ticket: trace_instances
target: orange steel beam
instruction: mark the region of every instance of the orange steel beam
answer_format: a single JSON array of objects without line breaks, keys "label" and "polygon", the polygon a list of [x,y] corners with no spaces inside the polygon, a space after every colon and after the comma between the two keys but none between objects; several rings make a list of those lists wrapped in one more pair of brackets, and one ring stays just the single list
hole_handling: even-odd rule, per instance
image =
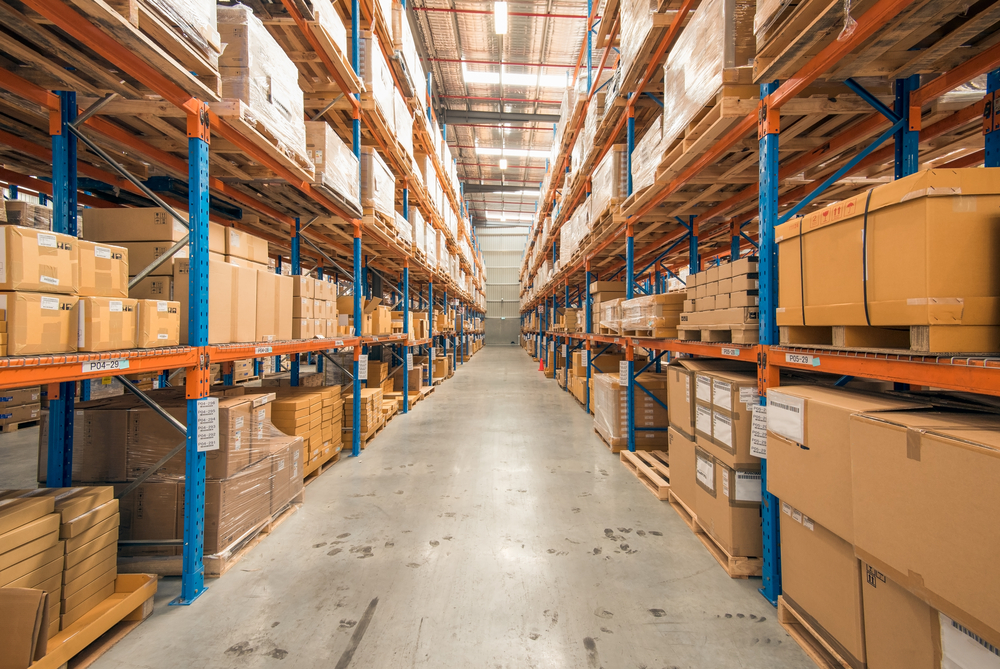
[{"label": "orange steel beam", "polygon": [[1000,62],[1000,43],[973,57],[913,92],[910,99],[911,107],[920,107],[925,103],[942,95],[959,85],[967,82],[975,77],[995,69]]},{"label": "orange steel beam", "polygon": [[[835,41],[823,49],[794,75],[780,86],[770,97],[772,107],[777,108],[800,93],[817,78],[915,0],[880,0],[857,20],[855,32],[848,39]],[[715,161],[756,126],[758,111],[750,113],[719,140],[704,154],[683,172],[671,181],[669,185],[637,211],[634,217],[639,218],[658,206],[661,201],[678,190]]]},{"label": "orange steel beam", "polygon": [[59,97],[5,69],[0,69],[0,86],[15,94],[50,110],[59,110],[60,106]]},{"label": "orange steel beam", "polygon": [[308,27],[302,14],[291,0],[282,0],[282,3],[314,51],[318,55],[324,66],[340,88],[351,105],[352,109],[356,113],[360,108],[360,104],[353,94],[350,94],[349,88],[341,75]]},{"label": "orange steel beam", "polygon": [[951,161],[938,166],[942,169],[955,169],[967,167],[974,167],[984,162],[985,158],[985,150],[981,149],[962,157]]}]

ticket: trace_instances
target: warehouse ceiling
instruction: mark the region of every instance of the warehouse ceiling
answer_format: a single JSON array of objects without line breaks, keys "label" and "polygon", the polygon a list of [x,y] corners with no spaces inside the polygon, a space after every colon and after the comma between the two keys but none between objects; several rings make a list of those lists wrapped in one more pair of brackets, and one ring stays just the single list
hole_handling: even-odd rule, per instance
[{"label": "warehouse ceiling", "polygon": [[[529,224],[552,145],[554,124],[565,87],[571,83],[586,33],[587,0],[541,0],[508,2],[508,33],[497,35],[493,2],[472,0],[412,0],[407,4],[420,46],[426,72],[431,74],[435,108],[439,121],[447,121],[446,138],[458,163],[458,176],[467,187],[466,198],[474,224],[499,223],[502,214],[508,223]],[[500,157],[506,158],[508,168],[500,170]],[[601,54],[595,50],[595,67]],[[580,73],[585,77],[586,63]]]}]

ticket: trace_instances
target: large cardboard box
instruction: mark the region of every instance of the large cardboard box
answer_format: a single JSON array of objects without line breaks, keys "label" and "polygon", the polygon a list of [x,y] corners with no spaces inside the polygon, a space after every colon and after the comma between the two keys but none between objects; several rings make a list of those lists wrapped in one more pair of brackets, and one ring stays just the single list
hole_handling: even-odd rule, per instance
[{"label": "large cardboard box", "polygon": [[268,457],[245,468],[230,478],[219,481],[206,481],[205,555],[217,554],[246,535],[270,516],[271,478],[272,463]]},{"label": "large cardboard box", "polygon": [[695,437],[699,445],[731,468],[759,464],[759,459],[751,454],[752,419],[754,407],[759,405],[758,389],[756,376],[748,373],[725,371],[707,371],[695,373],[696,398],[695,407]]},{"label": "large cardboard box", "polygon": [[[87,208],[82,211],[83,226],[85,238],[92,241],[118,243],[128,241],[180,241],[188,232],[187,227],[175,219],[163,208]],[[180,211],[181,216],[187,212]]]},{"label": "large cardboard box", "polygon": [[307,276],[296,275],[292,276],[293,286],[293,297],[316,299],[316,280]]},{"label": "large cardboard box", "polygon": [[916,409],[921,405],[890,397],[835,388],[815,386],[783,386],[768,390],[767,416],[768,424],[768,490],[780,499],[803,511],[830,531],[851,544],[854,539],[853,522],[850,417],[853,413]]},{"label": "large cardboard box", "polygon": [[6,312],[7,343],[7,355],[16,356],[75,352],[77,348],[77,337],[76,306],[79,298],[75,296],[22,292],[1,292],[0,297],[0,308]]},{"label": "large cardboard box", "polygon": [[287,505],[303,490],[303,438],[296,436],[278,439],[274,439],[272,444],[271,463],[271,474],[270,511],[272,515],[278,512]]},{"label": "large cardboard box", "polygon": [[[138,272],[146,268],[163,255],[174,246],[175,242],[167,241],[145,241],[141,242],[119,242],[120,245],[127,249],[130,267],[133,271]],[[174,274],[174,265],[179,261],[189,257],[189,247],[185,246],[177,251],[171,258],[160,265],[151,272],[149,276],[168,276]]]},{"label": "large cardboard box", "polygon": [[[233,300],[233,286],[236,267],[228,263],[209,260],[208,320],[208,344],[217,344],[230,343],[233,332],[232,327],[234,305]],[[174,269],[174,286],[175,300],[180,304],[180,314],[188,314],[189,274],[189,259],[177,259]],[[189,343],[187,318],[180,318],[180,344]]]},{"label": "large cardboard box", "polygon": [[696,444],[694,440],[687,438],[671,426],[668,430],[668,447],[671,493],[677,497],[696,515],[697,511],[696,503],[697,493],[696,460],[695,456]]},{"label": "large cardboard box", "polygon": [[[136,337],[136,348],[150,348],[174,346],[178,345],[180,340],[180,323],[182,316],[179,302],[162,300],[138,300],[138,323]],[[183,314],[185,320],[188,314]]]},{"label": "large cardboard box", "polygon": [[136,330],[138,322],[137,300],[125,298],[83,297],[77,302],[77,347],[78,351],[95,352],[136,348]]},{"label": "large cardboard box", "polygon": [[761,491],[761,482],[759,466],[753,467],[742,466],[738,469],[732,469],[699,446],[695,449],[697,490],[696,494],[697,522],[730,556],[759,557],[763,553],[760,509]]},{"label": "large cardboard box", "polygon": [[[696,388],[695,375],[699,372],[718,370],[748,370],[752,367],[744,363],[718,360],[684,359],[676,359],[667,367],[668,385],[668,412],[669,424],[688,440],[695,440]],[[710,398],[710,389],[708,396],[703,389],[703,395]],[[594,362],[603,361],[603,355]]]},{"label": "large cardboard box", "polygon": [[1000,217],[995,213],[1000,207],[1000,169],[994,168],[925,170],[891,182],[779,226],[776,231],[779,253],[779,294],[778,325],[842,326],[973,325],[1000,325],[1000,274],[992,269],[1000,239]]},{"label": "large cardboard box", "polygon": [[865,643],[868,669],[950,669],[962,667],[989,669],[1000,667],[1000,656],[996,647],[980,635],[937,611],[896,583],[875,567],[862,562]]},{"label": "large cardboard box", "polygon": [[250,464],[251,439],[250,434],[250,423],[251,403],[243,396],[219,399],[219,449],[206,452],[206,476],[211,479],[226,479]]},{"label": "large cardboard box", "polygon": [[990,415],[923,412],[889,412],[852,415],[850,425],[853,488],[855,552],[859,557],[946,615],[974,630],[995,645],[1000,646],[1000,574],[995,567],[995,557],[1000,551],[1000,532],[993,531],[1000,500],[1000,418]]},{"label": "large cardboard box", "polygon": [[135,299],[174,300],[173,291],[173,276],[166,277],[154,276],[150,276],[143,279],[137,284],[128,290],[128,297]]},{"label": "large cardboard box", "polygon": [[864,619],[861,588],[862,578],[860,561],[855,557],[852,545],[835,534],[814,519],[782,500],[780,518],[782,589],[786,603],[807,620],[814,631],[853,667],[865,667]]},{"label": "large cardboard box", "polygon": [[249,342],[256,341],[257,277],[258,270],[233,266],[231,337],[231,342]]},{"label": "large cardboard box", "polygon": [[253,262],[267,264],[267,241],[250,234],[230,227],[226,229],[224,254]]},{"label": "large cardboard box", "polygon": [[78,277],[77,286],[78,295],[120,298],[129,297],[129,264],[128,251],[125,247],[99,244],[84,240],[77,240]]},{"label": "large cardboard box", "polygon": [[77,268],[78,256],[77,239],[72,236],[19,226],[5,225],[0,228],[0,290],[41,292],[57,294],[76,294],[78,286]]}]

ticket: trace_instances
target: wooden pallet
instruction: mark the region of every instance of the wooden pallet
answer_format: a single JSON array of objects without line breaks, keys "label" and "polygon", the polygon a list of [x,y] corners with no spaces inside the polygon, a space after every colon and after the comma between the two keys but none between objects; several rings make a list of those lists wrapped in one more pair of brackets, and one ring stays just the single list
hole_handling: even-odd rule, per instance
[{"label": "wooden pallet", "polygon": [[851,669],[856,666],[840,655],[835,648],[822,637],[812,626],[803,615],[798,612],[783,595],[779,595],[777,609],[778,620],[781,625],[816,665],[822,669]]},{"label": "wooden pallet", "polygon": [[660,328],[644,329],[623,329],[622,334],[627,337],[648,338],[662,339],[669,338],[678,338],[679,334],[677,328],[661,327]]},{"label": "wooden pallet", "polygon": [[631,452],[623,449],[620,453],[620,460],[654,495],[659,500],[668,502],[670,495],[668,455],[662,451],[639,451]]},{"label": "wooden pallet", "polygon": [[336,450],[327,460],[307,465],[304,468],[303,486],[307,486],[314,482],[324,473],[340,460],[342,447]]},{"label": "wooden pallet", "polygon": [[731,556],[728,551],[716,542],[714,538],[701,526],[695,517],[695,534],[731,578],[738,579],[744,579],[762,576],[763,559],[755,557]]},{"label": "wooden pallet", "polygon": [[419,391],[422,397],[425,398],[434,392],[435,389],[434,386],[424,386]]},{"label": "wooden pallet", "polygon": [[157,589],[157,577],[152,574],[119,574],[115,581],[115,592],[74,623],[48,640],[46,656],[31,665],[32,669],[60,669],[68,666],[77,669],[88,667],[149,616],[153,610],[153,599]]},{"label": "wooden pallet", "polygon": [[702,325],[682,325],[677,328],[679,338],[683,341],[693,341],[750,344],[759,343],[759,330],[757,325],[749,326],[717,325],[708,326]]},{"label": "wooden pallet", "polygon": [[8,423],[0,426],[0,433],[10,433],[15,432],[22,428],[34,427],[38,426],[40,422],[39,419],[32,419],[34,420],[24,421],[17,423]]},{"label": "wooden pallet", "polygon": [[279,136],[254,114],[250,106],[245,101],[232,99],[210,103],[211,110],[227,123],[235,128],[244,137],[303,181],[313,182],[315,177],[314,166],[305,154],[301,153],[296,147],[289,147],[284,144]]},{"label": "wooden pallet", "polygon": [[925,354],[964,353],[991,353],[1000,352],[1000,326],[946,326],[929,326],[873,327],[867,326],[781,326],[778,331],[781,345],[798,346],[815,346],[870,351],[907,352]]},{"label": "wooden pallet", "polygon": [[702,531],[697,522],[697,516],[691,508],[684,502],[671,490],[669,499],[669,503],[681,518],[686,525],[696,534]]},{"label": "wooden pallet", "polygon": [[611,439],[609,440],[596,426],[593,431],[599,436],[602,441],[610,450],[613,454],[617,454],[621,452],[624,447],[627,451],[627,446],[623,445],[615,445],[611,442],[617,441],[619,440]]}]

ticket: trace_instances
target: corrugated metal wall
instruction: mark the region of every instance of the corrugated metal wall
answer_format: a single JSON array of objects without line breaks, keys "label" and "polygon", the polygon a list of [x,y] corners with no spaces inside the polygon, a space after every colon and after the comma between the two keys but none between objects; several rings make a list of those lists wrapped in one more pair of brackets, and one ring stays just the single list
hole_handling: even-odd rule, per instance
[{"label": "corrugated metal wall", "polygon": [[517,341],[520,329],[519,312],[519,294],[518,273],[526,241],[527,227],[490,227],[478,226],[476,231],[483,253],[487,279],[486,287],[487,309],[485,341],[487,345],[509,345]]}]

